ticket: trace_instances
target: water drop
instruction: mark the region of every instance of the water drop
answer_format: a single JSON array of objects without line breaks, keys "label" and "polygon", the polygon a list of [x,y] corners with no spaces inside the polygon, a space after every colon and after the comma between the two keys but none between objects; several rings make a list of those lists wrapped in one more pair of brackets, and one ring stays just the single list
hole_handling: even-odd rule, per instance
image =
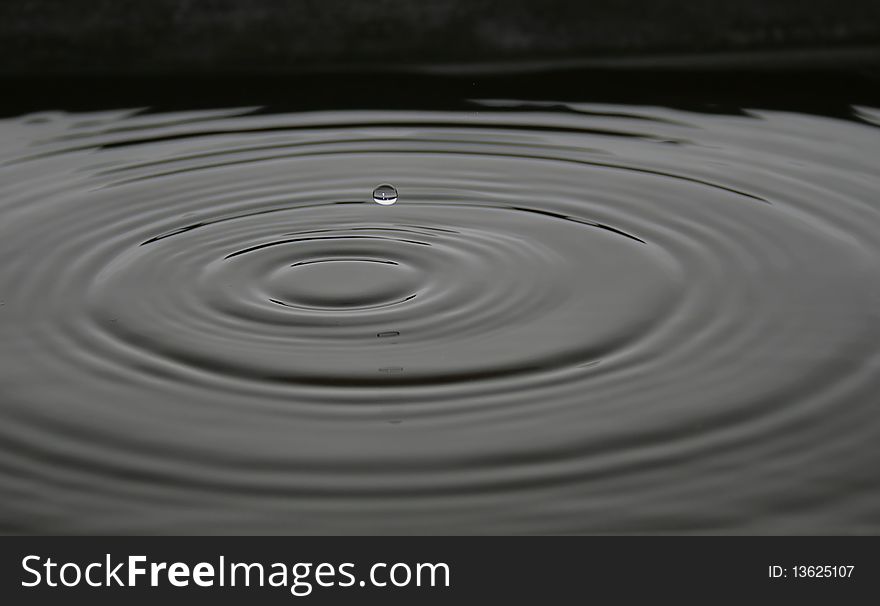
[{"label": "water drop", "polygon": [[392,205],[398,200],[398,191],[391,185],[387,184],[383,184],[376,187],[373,192],[373,201],[382,205]]}]

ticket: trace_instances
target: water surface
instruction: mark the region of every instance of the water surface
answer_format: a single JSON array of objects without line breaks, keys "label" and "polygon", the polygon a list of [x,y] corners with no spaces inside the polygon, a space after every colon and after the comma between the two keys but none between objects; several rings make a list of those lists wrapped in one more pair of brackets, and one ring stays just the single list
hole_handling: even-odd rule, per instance
[{"label": "water surface", "polygon": [[[877,533],[880,526],[880,109],[852,104],[843,115],[744,107],[712,113],[655,105],[534,99],[473,97],[454,109],[344,108],[268,112],[252,107],[164,112],[135,109],[30,112],[0,121],[0,529],[16,533]],[[374,188],[391,184],[399,196],[393,206],[374,202]]]}]

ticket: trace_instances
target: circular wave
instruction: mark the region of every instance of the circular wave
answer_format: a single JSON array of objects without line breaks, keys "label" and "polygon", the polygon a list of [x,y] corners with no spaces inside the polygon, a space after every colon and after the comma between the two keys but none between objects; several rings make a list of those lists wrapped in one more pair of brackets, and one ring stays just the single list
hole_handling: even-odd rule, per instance
[{"label": "circular wave", "polygon": [[[263,115],[237,111],[177,115],[125,113],[25,117],[3,123],[2,166],[2,343],[4,524],[12,532],[655,532],[876,531],[878,429],[873,396],[880,386],[877,173],[872,109],[848,121],[779,112],[723,116],[650,108],[567,105],[553,110],[488,100],[477,114],[430,112],[341,112]],[[393,183],[395,205],[375,204],[374,188]]]}]

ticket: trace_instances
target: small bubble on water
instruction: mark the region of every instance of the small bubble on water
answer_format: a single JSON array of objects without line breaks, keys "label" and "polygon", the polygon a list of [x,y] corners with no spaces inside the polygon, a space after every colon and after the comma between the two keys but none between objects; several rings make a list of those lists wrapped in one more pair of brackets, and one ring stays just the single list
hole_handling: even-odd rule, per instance
[{"label": "small bubble on water", "polygon": [[391,185],[387,184],[383,184],[376,187],[373,192],[373,201],[381,205],[392,205],[398,200],[398,191]]}]

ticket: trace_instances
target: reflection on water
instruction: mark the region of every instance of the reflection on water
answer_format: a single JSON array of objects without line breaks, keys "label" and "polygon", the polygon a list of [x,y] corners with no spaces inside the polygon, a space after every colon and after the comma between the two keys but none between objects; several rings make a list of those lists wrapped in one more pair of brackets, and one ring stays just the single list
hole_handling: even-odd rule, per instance
[{"label": "reflection on water", "polygon": [[7,532],[90,533],[144,532],[289,533],[880,532],[880,413],[880,160],[876,109],[855,108],[849,120],[772,110],[713,115],[649,106],[492,100],[472,101],[472,111],[340,110],[265,114],[243,109],[166,113],[115,111],[27,115],[0,122],[0,414],[0,528]]}]

